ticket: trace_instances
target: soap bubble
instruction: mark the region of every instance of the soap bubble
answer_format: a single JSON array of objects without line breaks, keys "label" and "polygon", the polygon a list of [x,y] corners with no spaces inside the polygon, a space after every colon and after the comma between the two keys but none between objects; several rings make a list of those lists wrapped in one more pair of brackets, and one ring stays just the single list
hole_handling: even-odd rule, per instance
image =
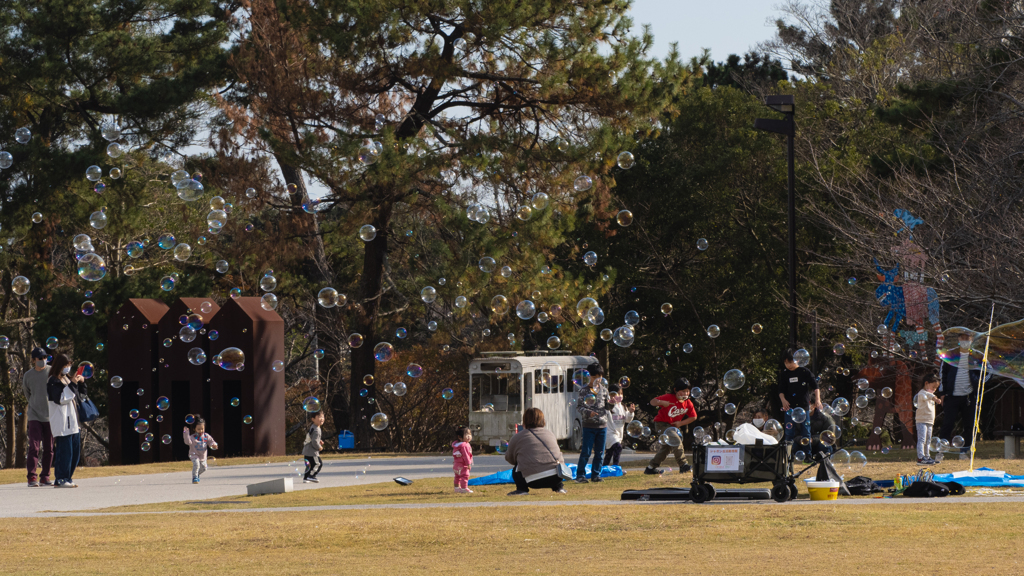
[{"label": "soap bubble", "polygon": [[692,352],[693,348],[692,344],[690,343],[685,343],[682,348],[683,352],[688,354]]},{"label": "soap bubble", "polygon": [[46,339],[45,344],[46,348],[51,350],[55,350],[58,345],[58,338],[51,336]]},{"label": "soap bubble", "polygon": [[632,310],[627,312],[624,319],[624,323],[629,326],[636,326],[640,321],[640,316],[638,312]]},{"label": "soap bubble", "polygon": [[122,387],[123,381],[122,377],[118,376],[113,376],[110,380],[110,384],[112,388],[118,389]]},{"label": "soap bubble", "polygon": [[807,413],[804,409],[800,407],[796,407],[791,410],[790,416],[794,423],[800,424],[806,421],[807,417]]},{"label": "soap bubble", "polygon": [[140,434],[145,433],[149,430],[149,423],[146,419],[142,418],[137,418],[134,423],[134,428],[136,432]]},{"label": "soap bubble", "polygon": [[196,347],[189,350],[187,354],[187,358],[190,363],[197,366],[205,363],[207,359],[207,355],[203,349],[198,347]]},{"label": "soap bubble", "polygon": [[89,219],[90,226],[95,229],[100,230],[105,228],[108,222],[108,218],[103,210],[92,212]]},{"label": "soap bubble", "polygon": [[351,348],[358,348],[362,346],[364,342],[364,338],[361,334],[357,333],[352,333],[348,338],[348,346]]},{"label": "soap bubble", "polygon": [[395,352],[393,345],[387,342],[381,342],[376,344],[373,351],[374,353],[374,357],[377,361],[382,363],[387,362],[394,358]]},{"label": "soap bubble", "polygon": [[126,247],[126,252],[129,257],[134,258],[138,258],[142,256],[144,252],[144,245],[140,242],[134,241],[129,243]]},{"label": "soap bubble", "polygon": [[493,313],[497,315],[503,315],[507,313],[509,308],[509,303],[507,298],[503,295],[500,294],[493,297],[490,303],[490,307]]},{"label": "soap bubble", "polygon": [[561,341],[559,337],[553,335],[548,338],[546,342],[548,349],[554,350],[559,348],[561,344]]},{"label": "soap bubble", "polygon": [[851,341],[855,340],[858,335],[858,331],[855,327],[851,327],[846,330],[845,334],[847,338]]},{"label": "soap bubble", "polygon": [[443,399],[447,400],[451,400],[454,396],[454,391],[450,388],[445,388],[444,390],[443,388],[441,395]]},{"label": "soap bubble", "polygon": [[94,165],[88,167],[86,171],[86,178],[90,181],[95,182],[99,181],[102,177],[102,169],[98,166]]},{"label": "soap bubble", "polygon": [[0,151],[0,169],[9,169],[13,164],[13,156],[10,152],[4,151]]},{"label": "soap bubble", "polygon": [[277,286],[277,279],[271,274],[265,274],[261,279],[259,285],[261,290],[265,292],[270,292],[274,290]]},{"label": "soap bubble", "polygon": [[704,238],[699,238],[697,242],[697,246],[698,250],[703,251],[707,250],[708,246],[708,241]]},{"label": "soap bubble", "polygon": [[850,456],[849,452],[844,449],[841,449],[830,456],[830,459],[835,467],[848,467],[850,463]]},{"label": "soap bubble", "polygon": [[606,328],[601,330],[600,334],[600,338],[604,341],[610,341],[613,337],[613,330]]},{"label": "soap bubble", "polygon": [[724,409],[725,414],[731,415],[735,414],[735,413],[737,409],[735,405],[735,404],[730,403],[726,403],[723,409]]},{"label": "soap bubble", "polygon": [[572,381],[575,387],[581,388],[589,384],[590,374],[588,370],[584,369],[578,369],[574,371],[572,377]]},{"label": "soap bubble", "polygon": [[162,396],[157,399],[156,406],[158,410],[162,411],[166,411],[170,406],[170,401],[166,396]]},{"label": "soap bubble", "polygon": [[0,349],[8,349],[10,344],[10,339],[6,336],[0,336]]},{"label": "soap bubble", "polygon": [[776,419],[770,419],[765,422],[762,432],[774,438],[778,441],[783,438],[784,433],[782,425]]},{"label": "soap bubble", "polygon": [[616,218],[617,224],[621,227],[627,227],[631,225],[633,221],[633,215],[631,211],[627,210],[622,210],[617,213]]},{"label": "soap bubble", "polygon": [[592,308],[598,306],[597,300],[587,297],[582,299],[577,303],[576,308],[577,315],[581,318],[585,318],[588,311]]},{"label": "soap bubble", "polygon": [[516,210],[516,217],[520,220],[525,222],[531,219],[533,210],[530,206],[526,205],[521,205]]},{"label": "soap bubble", "polygon": [[855,383],[858,389],[863,390],[867,389],[869,386],[869,381],[865,378],[860,378],[855,381]]},{"label": "soap bubble", "polygon": [[172,248],[176,245],[176,240],[173,234],[166,233],[161,235],[158,239],[157,245],[164,250],[168,250]]},{"label": "soap bubble", "polygon": [[412,363],[407,366],[406,371],[406,375],[412,378],[419,378],[423,372],[423,368],[419,364]]},{"label": "soap bubble", "polygon": [[374,430],[378,431],[382,431],[387,428],[389,423],[387,415],[383,413],[376,413],[371,417],[370,421],[370,425]]},{"label": "soap bubble", "polygon": [[846,351],[846,347],[845,344],[840,342],[835,344],[833,348],[834,355],[840,356],[844,355]]},{"label": "soap bubble", "polygon": [[863,395],[859,395],[856,399],[855,403],[858,408],[866,408],[869,403],[868,397]]},{"label": "soap bubble", "polygon": [[810,359],[810,353],[805,349],[801,348],[794,352],[793,357],[794,362],[800,367],[805,367],[809,363]]},{"label": "soap bubble", "polygon": [[604,311],[598,306],[594,306],[587,311],[586,317],[586,321],[591,324],[596,326],[602,324],[605,319]]},{"label": "soap bubble", "polygon": [[623,326],[615,329],[613,336],[613,343],[621,347],[630,347],[634,341],[635,333],[631,327],[627,326]]},{"label": "soap bubble", "polygon": [[876,391],[872,388],[870,388],[865,391],[865,395],[869,400],[871,399],[875,399],[876,395]]},{"label": "soap bubble", "polygon": [[883,387],[880,393],[883,398],[890,398],[893,394],[893,390],[889,387]]},{"label": "soap bubble", "polygon": [[28,278],[21,276],[16,276],[12,281],[12,290],[15,294],[20,296],[25,294],[29,291],[31,284]]},{"label": "soap bubble", "polygon": [[478,266],[481,271],[485,273],[492,273],[496,266],[496,262],[494,258],[488,256],[484,256],[479,261]]},{"label": "soap bubble", "polygon": [[102,257],[94,253],[87,253],[78,260],[77,266],[78,274],[83,280],[92,281],[98,281],[105,277],[106,273],[106,269],[105,262]]},{"label": "soap bubble", "polygon": [[309,412],[317,412],[321,411],[321,403],[318,398],[311,396],[304,399],[302,405],[304,411]]},{"label": "soap bubble", "polygon": [[[192,414],[187,414],[184,419],[184,420],[187,425],[191,425],[194,424],[195,420],[195,416]],[[136,412],[137,415],[137,411],[133,411]]]},{"label": "soap bubble", "polygon": [[373,225],[367,224],[360,227],[358,234],[359,238],[365,242],[369,242],[374,240],[376,238],[377,232],[376,228]]},{"label": "soap bubble", "polygon": [[124,151],[122,146],[118,142],[113,142],[108,144],[106,148],[106,153],[110,158],[114,159],[118,158],[123,155]]},{"label": "soap bubble", "polygon": [[403,382],[398,382],[394,384],[392,391],[396,396],[400,397],[406,394],[408,389],[406,384]]},{"label": "soap bubble", "polygon": [[437,298],[437,293],[436,289],[432,286],[426,286],[421,290],[420,295],[421,300],[425,303],[433,303]]},{"label": "soap bubble", "polygon": [[706,330],[707,335],[711,338],[717,338],[721,332],[720,328],[716,325],[712,324]]},{"label": "soap bubble", "polygon": [[244,365],[245,357],[244,353],[238,348],[234,347],[229,347],[220,352],[215,358],[216,365],[225,370],[232,371],[240,371]]},{"label": "soap bubble", "polygon": [[284,370],[285,366],[283,361],[279,360],[274,360],[271,365],[272,371],[276,372],[280,372]]},{"label": "soap bubble", "polygon": [[368,166],[372,165],[378,161],[380,157],[380,151],[373,143],[362,145],[358,150],[357,157],[358,161],[364,166]]},{"label": "soap bubble", "polygon": [[186,243],[183,243],[176,245],[173,251],[173,256],[175,260],[180,261],[186,261],[191,256],[192,252],[191,246]]},{"label": "soap bubble", "polygon": [[824,430],[819,435],[819,441],[825,446],[832,446],[836,443],[836,438],[835,433],[830,430]]},{"label": "soap bubble", "polygon": [[638,438],[642,435],[643,429],[643,423],[639,420],[633,420],[627,424],[626,429],[626,433],[630,436],[634,438]]},{"label": "soap bubble", "polygon": [[583,255],[583,262],[588,266],[595,266],[598,260],[597,254],[593,251],[589,251]]},{"label": "soap bubble", "polygon": [[673,310],[673,305],[670,303],[663,303],[660,308],[660,310],[663,314],[667,316],[671,314]]},{"label": "soap bubble", "polygon": [[84,315],[90,316],[95,313],[95,304],[91,301],[86,301],[82,304],[81,311]]},{"label": "soap bubble", "polygon": [[261,298],[261,307],[265,310],[270,311],[276,309],[278,304],[278,299],[276,295],[272,293],[266,293]]},{"label": "soap bubble", "polygon": [[737,390],[743,387],[745,383],[745,375],[740,369],[731,369],[724,374],[723,381],[724,386],[729,390]]},{"label": "soap bubble", "polygon": [[950,442],[951,446],[958,449],[963,447],[965,443],[963,437],[958,435],[953,437]]},{"label": "soap bubble", "polygon": [[252,424],[254,418],[250,415],[245,415],[243,418],[243,423],[247,425]]},{"label": "soap bubble", "polygon": [[574,181],[574,187],[575,191],[579,192],[583,192],[590,189],[593,183],[591,177],[584,175],[579,175]]},{"label": "soap bubble", "polygon": [[113,121],[103,122],[101,126],[101,134],[104,139],[108,141],[113,141],[118,140],[121,136],[121,129],[117,122]]},{"label": "soap bubble", "polygon": [[852,470],[856,470],[861,469],[865,467],[867,463],[867,458],[862,452],[858,451],[850,452],[850,457],[849,468]]},{"label": "soap bubble", "polygon": [[194,201],[200,198],[204,192],[204,187],[201,182],[195,179],[185,179],[178,182],[175,186],[177,196],[182,200],[188,202]]},{"label": "soap bubble", "polygon": [[840,397],[835,399],[832,404],[832,409],[834,413],[840,416],[844,416],[848,413],[850,409],[850,405],[849,401],[845,398]]},{"label": "soap bubble", "polygon": [[116,180],[121,178],[122,172],[120,168],[112,167],[108,173],[110,178]]},{"label": "soap bubble", "polygon": [[628,151],[624,151],[619,153],[616,161],[619,168],[626,170],[631,168],[635,165],[635,160],[634,155]]},{"label": "soap bubble", "polygon": [[432,332],[437,330],[438,326],[436,321],[429,321],[427,325],[428,330],[432,331]]},{"label": "soap bubble", "polygon": [[87,379],[92,377],[94,373],[94,367],[92,363],[88,361],[84,361],[79,364],[78,368],[82,368],[82,376]]}]

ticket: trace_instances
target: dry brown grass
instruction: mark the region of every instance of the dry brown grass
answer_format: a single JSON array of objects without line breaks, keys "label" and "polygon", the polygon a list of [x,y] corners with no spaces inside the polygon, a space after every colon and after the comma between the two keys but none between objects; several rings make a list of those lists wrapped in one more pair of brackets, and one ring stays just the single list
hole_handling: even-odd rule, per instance
[{"label": "dry brown grass", "polygon": [[402,509],[195,515],[185,514],[45,519],[7,519],[0,527],[0,573],[136,574],[148,567],[159,573],[188,573],[304,575],[314,574],[407,575],[447,573],[466,574],[647,574],[655,571],[673,574],[905,574],[1021,574],[1019,551],[1024,544],[1020,521],[1024,504],[932,504],[876,506],[843,506],[824,503],[814,506],[785,507],[740,505],[719,506],[667,505],[591,506],[448,509]]}]

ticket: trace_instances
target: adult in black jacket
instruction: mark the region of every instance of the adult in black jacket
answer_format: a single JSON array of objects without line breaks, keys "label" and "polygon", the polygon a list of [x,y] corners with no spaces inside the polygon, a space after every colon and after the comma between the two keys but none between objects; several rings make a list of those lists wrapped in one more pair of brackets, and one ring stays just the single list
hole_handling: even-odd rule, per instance
[{"label": "adult in black jacket", "polygon": [[71,360],[66,356],[58,353],[51,363],[50,375],[47,384],[47,392],[49,411],[49,422],[55,442],[54,456],[55,488],[74,488],[78,486],[73,482],[73,475],[79,461],[81,442],[78,415],[78,402],[86,396],[86,387],[83,376],[76,374],[71,376],[70,371]]},{"label": "adult in black jacket", "polygon": [[961,449],[961,459],[968,458],[972,441],[974,420],[976,390],[980,379],[980,369],[969,369],[971,336],[967,334],[959,334],[960,357],[956,364],[943,362],[940,368],[940,386],[936,395],[943,397],[943,421],[939,437],[951,442],[957,419],[962,419],[964,445]]}]

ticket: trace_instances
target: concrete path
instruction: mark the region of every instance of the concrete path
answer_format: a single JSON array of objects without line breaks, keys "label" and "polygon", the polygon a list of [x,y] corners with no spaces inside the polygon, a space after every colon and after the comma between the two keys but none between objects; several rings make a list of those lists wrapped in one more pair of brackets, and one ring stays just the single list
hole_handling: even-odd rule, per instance
[{"label": "concrete path", "polygon": [[[303,484],[301,478],[304,467],[304,460],[299,456],[293,462],[238,466],[213,466],[202,475],[200,484],[192,485],[190,471],[170,473],[83,479],[75,479],[79,487],[74,489],[57,489],[50,487],[28,488],[25,483],[0,485],[0,517],[37,517],[41,511],[57,511],[88,510],[118,506],[180,501],[191,501],[245,495],[247,485],[284,477],[291,477],[296,491],[300,490],[390,482],[396,476],[417,479],[452,476],[452,459],[437,456],[392,458],[383,456],[349,460],[325,460],[318,484]],[[502,455],[481,455],[474,458],[473,477],[489,475],[510,468]],[[571,462],[573,454],[566,454]]]}]

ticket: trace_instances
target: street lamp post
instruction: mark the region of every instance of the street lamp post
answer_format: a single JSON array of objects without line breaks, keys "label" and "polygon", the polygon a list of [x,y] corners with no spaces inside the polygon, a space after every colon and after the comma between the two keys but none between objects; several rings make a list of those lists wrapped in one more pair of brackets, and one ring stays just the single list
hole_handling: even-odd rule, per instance
[{"label": "street lamp post", "polygon": [[791,347],[795,347],[797,339],[796,275],[796,228],[794,183],[795,179],[794,169],[795,109],[794,97],[790,95],[775,95],[766,97],[765,104],[772,109],[784,114],[785,119],[755,119],[754,129],[787,135],[788,183],[788,261],[789,283],[790,331],[789,342]]}]

